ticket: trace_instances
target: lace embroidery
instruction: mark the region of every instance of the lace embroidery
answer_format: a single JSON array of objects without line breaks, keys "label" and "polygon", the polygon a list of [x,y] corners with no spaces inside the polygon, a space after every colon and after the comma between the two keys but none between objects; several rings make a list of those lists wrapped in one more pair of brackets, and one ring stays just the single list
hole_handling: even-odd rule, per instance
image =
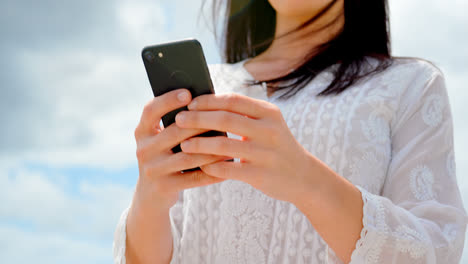
[{"label": "lace embroidery", "polygon": [[456,165],[455,161],[454,152],[450,152],[448,156],[447,157],[446,163],[446,167],[448,174],[452,179],[456,180]]},{"label": "lace embroidery", "polygon": [[[361,232],[360,237],[356,244],[356,248],[351,257],[351,263],[355,263],[358,253],[362,248],[367,249],[367,252],[360,252],[364,254],[365,263],[370,264],[375,264],[380,263],[380,255],[387,240],[389,229],[385,220],[385,208],[379,199],[374,199],[373,196],[360,186],[356,186],[361,192],[364,205],[363,208],[363,228]],[[374,228],[379,231],[378,235],[373,237],[375,239],[367,239],[371,232],[375,232]]]},{"label": "lace embroidery", "polygon": [[426,100],[422,109],[422,115],[424,122],[428,125],[432,127],[434,127],[440,124],[442,120],[442,116],[444,104],[441,96],[437,94],[433,94],[429,96],[428,96]]},{"label": "lace embroidery", "polygon": [[221,192],[222,200],[220,206],[221,217],[220,221],[223,223],[224,229],[219,235],[218,240],[218,244],[224,246],[219,249],[216,263],[250,263],[255,262],[262,263],[266,263],[266,251],[268,248],[267,238],[271,233],[270,227],[272,222],[273,210],[272,204],[273,200],[253,188],[249,185],[238,181],[226,181],[221,184]]},{"label": "lace embroidery", "polygon": [[383,173],[385,169],[382,164],[377,158],[378,156],[374,152],[368,151],[360,158],[353,156],[350,168],[351,172],[350,181],[354,182],[358,182],[361,174],[364,172],[369,175],[374,175],[375,177],[368,179],[366,183],[366,187],[370,190],[377,192],[379,192],[382,184],[385,178],[385,174]]},{"label": "lace embroidery", "polygon": [[425,165],[419,165],[411,171],[410,178],[410,187],[415,197],[419,200],[429,200],[435,198],[435,195],[433,191],[434,176],[431,170]]},{"label": "lace embroidery", "polygon": [[416,259],[420,258],[425,255],[428,250],[429,245],[427,239],[420,233],[415,230],[410,228],[406,226],[398,226],[395,232],[394,231],[394,235],[397,239],[397,249],[401,252],[405,253],[409,253],[412,258]]},{"label": "lace embroidery", "polygon": [[386,120],[380,116],[379,115],[378,111],[373,111],[369,116],[367,121],[361,121],[362,130],[367,138],[368,139],[372,142],[379,143],[383,143],[389,140],[389,126]]},{"label": "lace embroidery", "polygon": [[448,241],[452,242],[457,238],[458,230],[459,227],[457,225],[450,223],[446,224],[445,224],[443,228],[443,232]]},{"label": "lace embroidery", "polygon": [[[464,242],[463,236],[464,235],[460,236],[460,226],[457,225],[452,223],[447,223],[449,224],[445,224],[442,231],[445,237],[451,246],[448,249],[450,255],[451,255],[458,250],[462,249]],[[445,243],[443,243],[438,245],[437,244],[437,248],[441,248],[449,246]]]},{"label": "lace embroidery", "polygon": [[[345,109],[344,112],[347,116],[340,116],[339,119],[340,123],[344,126],[343,138],[342,149],[342,153],[347,153],[350,147],[350,141],[354,141],[352,137],[350,137],[350,131],[352,131],[352,123],[353,117],[357,114],[356,111],[359,105],[359,103],[365,95],[365,89],[357,90],[359,89],[354,89],[355,92],[347,95],[346,101],[346,105],[349,105],[349,109]],[[348,162],[348,155],[341,155],[341,158],[337,172],[341,175],[346,175],[345,171],[345,167]],[[350,180],[351,182],[356,183],[356,181]],[[366,85],[363,86],[366,87]]]}]

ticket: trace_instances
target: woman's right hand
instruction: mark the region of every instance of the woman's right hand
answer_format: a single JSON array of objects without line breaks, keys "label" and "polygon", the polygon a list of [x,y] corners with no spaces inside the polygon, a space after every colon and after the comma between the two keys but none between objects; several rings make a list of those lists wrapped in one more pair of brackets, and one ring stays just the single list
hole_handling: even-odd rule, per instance
[{"label": "woman's right hand", "polygon": [[134,203],[142,202],[147,205],[150,204],[159,208],[157,209],[168,209],[174,205],[177,201],[179,192],[185,189],[221,182],[223,179],[216,178],[205,174],[202,170],[191,171],[183,173],[180,171],[223,160],[230,159],[230,157],[202,154],[193,154],[181,152],[173,153],[171,149],[186,139],[208,131],[203,129],[194,129],[180,128],[174,123],[166,128],[161,128],[159,124],[162,117],[169,112],[189,104],[191,100],[191,93],[186,89],[178,89],[153,98],[144,108],[140,121],[135,131],[135,137],[137,145],[137,154],[139,169],[139,177],[135,192]]},{"label": "woman's right hand", "polygon": [[[139,169],[139,176],[131,206],[128,212],[126,226],[126,247],[125,251],[126,263],[169,263],[172,255],[173,244],[169,214],[169,210],[178,200],[179,192],[185,189],[206,185],[223,181],[223,179],[214,178],[206,174],[201,170],[184,172],[180,171],[231,158],[204,154],[193,154],[181,152],[173,153],[171,149],[186,139],[207,131],[208,130],[180,128],[174,123],[164,129],[159,126],[162,116],[169,112],[189,104],[191,100],[190,92],[186,89],[178,89],[153,98],[145,107],[139,123],[135,131],[135,135],[137,146],[137,154]],[[178,99],[179,92],[185,92],[186,98]]]}]

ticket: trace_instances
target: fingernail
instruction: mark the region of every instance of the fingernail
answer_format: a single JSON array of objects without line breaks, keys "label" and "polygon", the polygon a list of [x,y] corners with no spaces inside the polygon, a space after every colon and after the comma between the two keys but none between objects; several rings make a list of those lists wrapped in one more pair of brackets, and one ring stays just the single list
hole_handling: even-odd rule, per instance
[{"label": "fingernail", "polygon": [[183,122],[184,121],[186,117],[185,114],[181,113],[178,113],[176,117],[176,118],[179,122]]},{"label": "fingernail", "polygon": [[189,147],[190,143],[190,141],[186,141],[188,140],[181,142],[181,148],[185,149]]},{"label": "fingernail", "polygon": [[178,96],[179,101],[184,102],[188,100],[189,99],[189,95],[188,92],[184,91],[183,91],[179,93],[178,92],[177,98]]},{"label": "fingernail", "polygon": [[188,106],[189,109],[194,109],[196,107],[197,103],[196,99],[195,101],[194,99]]}]

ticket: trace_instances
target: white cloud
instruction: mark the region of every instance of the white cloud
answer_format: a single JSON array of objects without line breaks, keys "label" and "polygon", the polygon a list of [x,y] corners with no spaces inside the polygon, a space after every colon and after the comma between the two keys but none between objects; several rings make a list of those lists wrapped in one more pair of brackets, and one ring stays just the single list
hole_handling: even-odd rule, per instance
[{"label": "white cloud", "polygon": [[[193,36],[199,38],[202,43],[209,43],[204,47],[208,57],[212,58],[214,53],[212,42],[208,41],[210,37],[209,32],[203,26],[179,21],[196,21],[200,1],[189,1],[167,4],[163,6],[161,1],[150,1],[146,0],[132,1],[123,0],[115,3],[114,7],[107,7],[116,12],[118,31],[111,34],[120,36],[123,47],[118,48],[113,42],[107,47],[92,48],[76,46],[62,46],[56,49],[33,49],[11,50],[17,53],[15,60],[22,74],[27,73],[28,84],[18,89],[8,89],[21,102],[25,101],[21,97],[31,98],[31,104],[22,103],[23,107],[11,106],[18,109],[15,117],[7,115],[6,126],[11,128],[4,143],[7,150],[12,150],[20,160],[30,160],[44,162],[53,166],[77,166],[82,165],[117,169],[135,165],[135,145],[133,132],[139,120],[144,104],[152,98],[152,94],[140,55],[143,46],[171,39]],[[165,30],[167,9],[172,12],[170,19],[170,31]],[[3,152],[4,156],[11,156],[12,151]],[[96,45],[103,40],[97,40]]]},{"label": "white cloud", "polygon": [[[43,233],[85,237],[90,240],[105,240],[111,238],[122,210],[129,205],[133,189],[110,183],[104,184],[94,184],[87,182],[80,182],[78,186],[70,186],[70,175],[59,175],[49,176],[39,171],[21,168],[2,169],[1,173],[7,177],[0,177],[0,201],[0,221],[26,223]],[[77,191],[71,191],[74,187]]]},{"label": "white cloud", "polygon": [[396,54],[410,56],[420,56],[433,61],[443,67],[451,71],[467,70],[468,67],[465,62],[468,57],[468,50],[466,28],[468,24],[468,18],[465,11],[468,7],[467,2],[458,0],[442,1],[431,0],[425,1],[421,0],[409,1],[397,0],[395,1],[389,1],[390,6],[392,38]]},{"label": "white cloud", "polygon": [[28,264],[57,263],[77,264],[88,263],[86,264],[108,263],[112,263],[112,249],[111,245],[103,245],[99,243],[94,243],[90,241],[75,239],[63,235],[38,232],[30,232],[14,227],[10,227],[0,226],[0,263]]},{"label": "white cloud", "polygon": [[[116,55],[96,55],[86,52],[67,52],[63,54],[27,54],[22,58],[25,66],[24,70],[31,73],[31,77],[44,94],[38,96],[43,103],[48,103],[49,111],[46,116],[39,116],[21,127],[22,129],[35,128],[27,133],[28,137],[33,139],[35,147],[24,150],[20,158],[32,159],[38,161],[45,161],[52,165],[82,165],[120,168],[130,166],[136,161],[133,132],[139,120],[142,106],[151,98],[152,94],[143,71],[144,70],[137,59],[132,60]],[[51,61],[47,67],[41,67],[41,61]],[[29,109],[34,116],[34,109]]]},{"label": "white cloud", "polygon": [[166,15],[159,1],[147,1],[143,0],[137,1],[132,1],[126,0],[119,4],[117,8],[119,19],[125,31],[133,38],[140,41],[151,41],[155,39],[155,36],[162,34],[161,29],[166,25]]}]

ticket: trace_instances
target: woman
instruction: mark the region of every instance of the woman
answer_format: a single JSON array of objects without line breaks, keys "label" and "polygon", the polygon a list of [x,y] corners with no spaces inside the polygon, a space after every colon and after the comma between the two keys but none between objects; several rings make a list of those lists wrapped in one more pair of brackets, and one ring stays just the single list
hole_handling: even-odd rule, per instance
[{"label": "woman", "polygon": [[[146,105],[135,133],[140,174],[131,206],[123,213],[115,236],[114,255],[116,263],[440,263],[458,263],[462,252],[467,219],[455,177],[452,120],[443,74],[431,64],[421,59],[395,58],[390,55],[386,0],[335,0],[309,1],[253,0],[228,2],[227,12],[230,16],[226,33],[226,64],[209,66],[217,95],[204,95],[192,100],[184,88],[155,98]],[[163,129],[157,125],[163,114],[188,104],[189,111],[178,113],[175,124]],[[193,136],[212,129],[228,132],[229,137],[197,138]],[[201,166],[201,171],[180,174],[181,170]],[[174,154],[169,150],[180,142],[183,152]],[[226,160],[235,157],[235,163]]]}]

